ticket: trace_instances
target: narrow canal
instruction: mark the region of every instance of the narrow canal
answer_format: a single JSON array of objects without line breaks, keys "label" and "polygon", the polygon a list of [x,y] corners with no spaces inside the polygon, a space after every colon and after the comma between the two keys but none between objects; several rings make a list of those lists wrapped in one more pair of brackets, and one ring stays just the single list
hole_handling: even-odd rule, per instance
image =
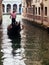
[{"label": "narrow canal", "polygon": [[7,28],[8,26],[11,22],[10,16],[8,15],[3,15],[3,22],[1,26],[0,27],[0,65],[49,65],[49,35],[46,30],[43,30],[30,24],[25,21],[25,22],[21,20],[21,16],[17,16],[17,19],[15,20],[22,22],[20,23],[24,25],[24,29],[20,32],[21,36],[21,38],[10,39],[7,34]]}]

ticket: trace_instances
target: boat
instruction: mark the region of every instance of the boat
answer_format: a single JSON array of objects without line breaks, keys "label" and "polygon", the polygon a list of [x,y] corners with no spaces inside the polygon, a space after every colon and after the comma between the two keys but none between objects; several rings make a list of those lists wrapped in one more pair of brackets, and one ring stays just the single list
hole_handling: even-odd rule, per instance
[{"label": "boat", "polygon": [[20,33],[21,29],[20,22],[18,23],[17,21],[16,23],[12,25],[11,23],[7,28],[7,34],[10,36],[15,36],[13,37],[17,36],[15,37],[20,37]]}]

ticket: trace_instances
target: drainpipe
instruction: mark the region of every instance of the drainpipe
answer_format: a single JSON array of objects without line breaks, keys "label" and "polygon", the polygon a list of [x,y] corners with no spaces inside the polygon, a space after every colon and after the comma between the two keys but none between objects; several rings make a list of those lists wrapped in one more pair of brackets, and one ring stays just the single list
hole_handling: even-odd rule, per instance
[{"label": "drainpipe", "polygon": [[2,23],[2,0],[0,0],[0,26]]}]

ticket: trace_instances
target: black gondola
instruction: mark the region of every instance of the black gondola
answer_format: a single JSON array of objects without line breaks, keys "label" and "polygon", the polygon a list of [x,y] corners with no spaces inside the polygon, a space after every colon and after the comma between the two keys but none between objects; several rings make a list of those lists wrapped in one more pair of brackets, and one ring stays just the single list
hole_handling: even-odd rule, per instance
[{"label": "black gondola", "polygon": [[15,38],[15,36],[20,37],[20,33],[21,29],[20,22],[18,24],[16,21],[16,23],[12,25],[12,24],[9,25],[7,29],[7,34],[12,37],[14,36]]}]

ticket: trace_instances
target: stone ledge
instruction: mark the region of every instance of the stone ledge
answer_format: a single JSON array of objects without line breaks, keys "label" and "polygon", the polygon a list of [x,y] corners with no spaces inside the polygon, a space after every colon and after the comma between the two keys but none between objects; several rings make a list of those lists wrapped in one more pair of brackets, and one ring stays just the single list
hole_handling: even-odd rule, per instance
[{"label": "stone ledge", "polygon": [[32,25],[34,23],[39,26],[46,28],[45,29],[49,28],[48,22],[44,21],[42,25],[41,23],[43,22],[39,21],[41,22],[37,21],[33,21],[33,19],[31,18],[26,17],[22,17],[22,19],[27,20],[31,22],[32,22]]},{"label": "stone ledge", "polygon": [[33,21],[26,19],[22,18],[22,21],[24,21],[24,23],[28,23],[39,28],[43,30],[48,30],[46,26],[41,24],[42,23],[35,22],[37,21]]}]

